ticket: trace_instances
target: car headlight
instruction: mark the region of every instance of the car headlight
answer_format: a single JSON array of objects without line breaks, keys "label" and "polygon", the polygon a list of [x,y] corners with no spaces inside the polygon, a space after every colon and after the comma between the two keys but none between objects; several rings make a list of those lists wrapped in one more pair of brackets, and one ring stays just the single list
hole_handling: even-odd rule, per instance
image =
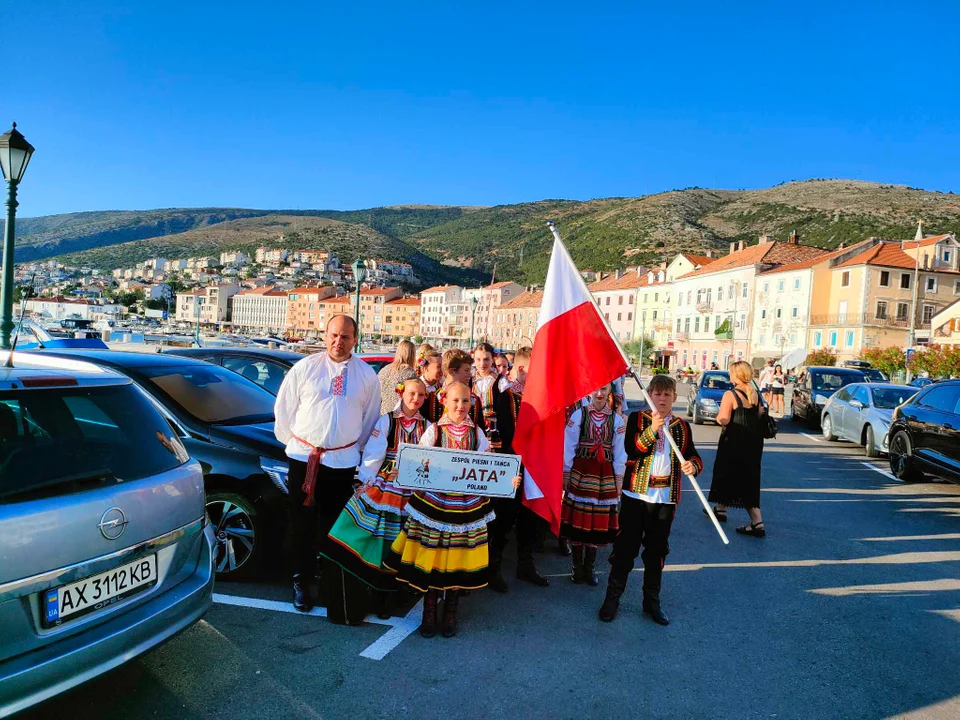
[{"label": "car headlight", "polygon": [[717,407],[717,403],[715,400],[708,398],[701,398],[700,403],[702,407],[711,407],[709,408]]},{"label": "car headlight", "polygon": [[287,483],[289,471],[289,465],[284,462],[270,458],[260,457],[260,467],[271,480],[283,493],[288,494],[288,488]]}]

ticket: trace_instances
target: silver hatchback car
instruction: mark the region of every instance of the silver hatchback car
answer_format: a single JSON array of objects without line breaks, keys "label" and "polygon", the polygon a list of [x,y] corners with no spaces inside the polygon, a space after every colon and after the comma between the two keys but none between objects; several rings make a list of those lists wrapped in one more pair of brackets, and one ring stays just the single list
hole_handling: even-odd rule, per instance
[{"label": "silver hatchback car", "polygon": [[829,398],[823,408],[821,416],[821,428],[824,439],[831,441],[845,439],[864,446],[866,456],[872,458],[888,451],[888,433],[894,409],[905,402],[917,392],[917,387],[885,383],[855,383],[844,386]]},{"label": "silver hatchback car", "polygon": [[96,676],[161,643],[198,620],[211,605],[214,579],[211,528],[205,524],[202,468],[190,458],[166,422],[128,378],[86,363],[18,356],[15,368],[0,367],[0,717],[5,717]]}]

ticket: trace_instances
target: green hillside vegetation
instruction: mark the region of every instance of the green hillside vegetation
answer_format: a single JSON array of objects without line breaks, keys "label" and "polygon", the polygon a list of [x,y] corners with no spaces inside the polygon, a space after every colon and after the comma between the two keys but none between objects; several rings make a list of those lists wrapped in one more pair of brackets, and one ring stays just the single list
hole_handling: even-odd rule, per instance
[{"label": "green hillside vegetation", "polygon": [[[235,247],[246,250],[277,240],[283,231],[286,247],[321,247],[337,251],[345,261],[361,254],[408,262],[425,270],[419,274],[426,281],[473,282],[488,280],[496,265],[496,277],[533,285],[543,283],[552,241],[545,221],[554,220],[581,269],[610,270],[628,265],[656,263],[684,250],[700,254],[711,248],[724,254],[732,240],[755,243],[761,234],[783,241],[796,229],[803,243],[829,248],[870,237],[912,239],[918,218],[924,218],[926,233],[960,232],[960,198],[950,193],[930,192],[904,186],[845,180],[808,180],[757,190],[715,190],[692,188],[633,198],[610,198],[587,201],[549,200],[485,208],[413,205],[350,211],[307,210],[287,211],[220,209],[85,213],[25,219],[18,223],[18,261],[61,255],[67,250],[92,250],[88,253],[64,257],[105,268],[120,267],[151,256],[183,257]],[[136,243],[116,244],[122,240],[140,240]]]},{"label": "green hillside vegetation", "polygon": [[472,273],[445,266],[399,239],[378,232],[367,226],[335,221],[326,218],[282,215],[267,216],[230,221],[177,234],[94,249],[60,256],[60,260],[68,265],[98,267],[104,269],[130,266],[155,256],[170,259],[197,256],[216,256],[226,250],[240,250],[252,256],[258,246],[281,247],[292,249],[322,249],[337,253],[342,263],[350,263],[359,254],[369,258],[403,259],[413,265],[422,282],[475,282],[479,279]]}]

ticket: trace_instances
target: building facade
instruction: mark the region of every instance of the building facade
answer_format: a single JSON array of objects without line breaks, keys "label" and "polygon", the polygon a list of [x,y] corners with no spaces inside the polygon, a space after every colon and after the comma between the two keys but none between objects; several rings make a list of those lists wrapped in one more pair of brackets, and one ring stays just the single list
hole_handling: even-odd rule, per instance
[{"label": "building facade", "polygon": [[350,312],[349,300],[345,298],[343,302],[332,303],[336,290],[331,286],[321,287],[298,287],[287,291],[287,302],[286,325],[288,331],[308,337],[318,337],[324,331],[326,320],[336,314]]},{"label": "building facade", "polygon": [[493,312],[493,320],[489,329],[488,341],[497,348],[514,349],[525,346],[532,346],[536,333],[540,310],[543,298],[543,291],[524,291],[502,304]]},{"label": "building facade", "polygon": [[241,332],[256,331],[271,333],[284,332],[287,328],[287,314],[289,303],[289,292],[270,286],[257,288],[250,288],[239,291],[232,299],[231,321],[235,329]]},{"label": "building facade", "polygon": [[216,284],[184,293],[178,293],[177,298],[175,316],[177,321],[190,323],[213,324],[226,322],[230,320],[230,300],[239,290],[239,286],[235,284]]},{"label": "building facade", "polygon": [[462,322],[464,317],[463,288],[451,285],[430,287],[420,293],[421,307],[421,318],[420,335],[428,342],[440,347],[454,346],[460,341],[462,334]]}]

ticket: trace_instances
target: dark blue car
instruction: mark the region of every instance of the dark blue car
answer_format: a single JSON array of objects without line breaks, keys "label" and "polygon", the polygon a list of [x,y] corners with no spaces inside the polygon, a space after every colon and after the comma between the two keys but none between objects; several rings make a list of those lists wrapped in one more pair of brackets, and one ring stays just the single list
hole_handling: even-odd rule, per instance
[{"label": "dark blue car", "polygon": [[725,391],[732,389],[732,384],[729,378],[729,373],[725,371],[704,371],[697,382],[695,392],[688,395],[687,416],[693,419],[693,424],[701,425],[705,420],[716,421],[721,401]]}]

